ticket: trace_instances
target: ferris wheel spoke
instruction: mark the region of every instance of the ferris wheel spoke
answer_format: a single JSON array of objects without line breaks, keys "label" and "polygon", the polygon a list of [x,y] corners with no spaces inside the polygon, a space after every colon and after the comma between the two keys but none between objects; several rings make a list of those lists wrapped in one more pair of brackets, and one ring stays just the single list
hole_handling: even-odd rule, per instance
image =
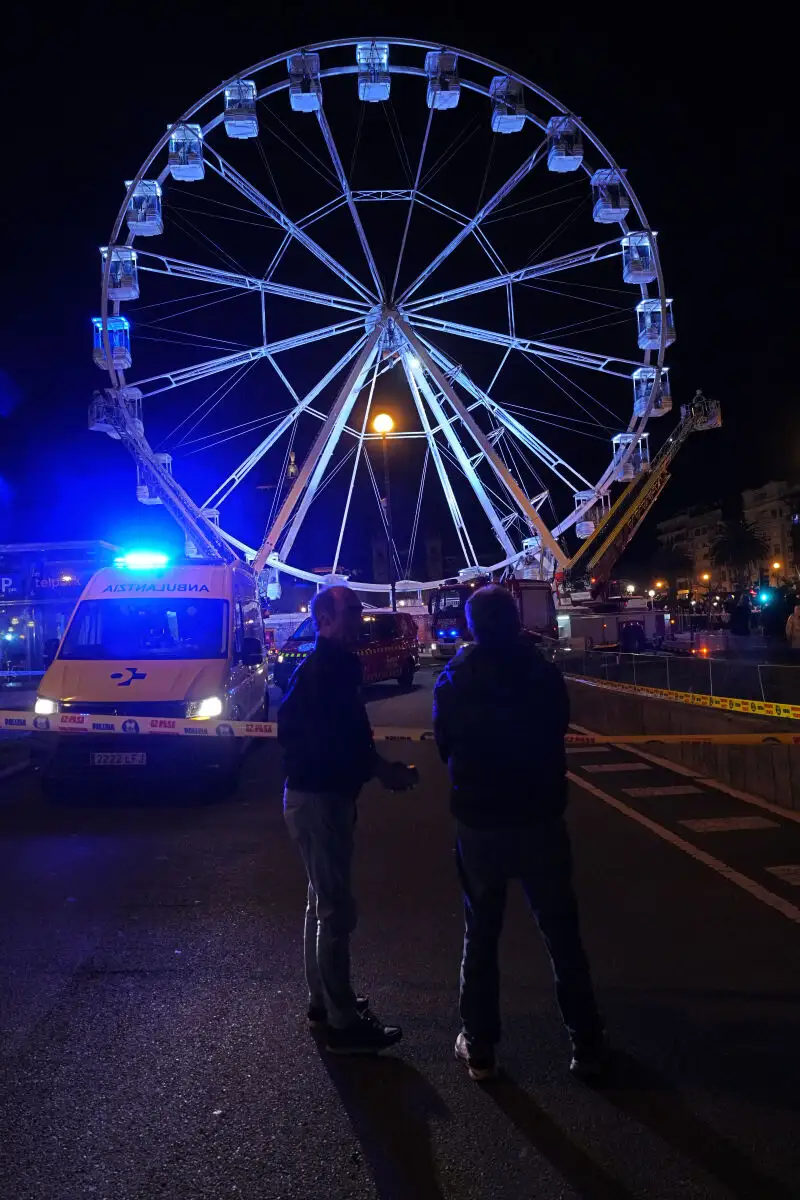
[{"label": "ferris wheel spoke", "polygon": [[450,382],[430,356],[427,349],[408,324],[401,319],[399,324],[416,355],[468,430],[502,485],[531,528],[539,537],[542,547],[547,550],[555,561],[562,566],[567,561],[564,554],[517,481],[513,477],[500,459],[486,435],[463,404]]},{"label": "ferris wheel spoke", "polygon": [[452,423],[448,421],[442,404],[419,366],[415,368],[408,362],[409,355],[405,354],[402,359],[409,383],[412,379],[424,397],[448,444],[453,455],[472,488],[499,542],[506,552],[511,552],[514,548],[503,521],[492,502],[479,476]]},{"label": "ferris wheel spoke", "polygon": [[[355,319],[311,331],[273,343],[255,347],[236,353],[220,357],[187,367],[165,372],[128,383],[127,386],[142,390],[143,397],[152,395],[199,380],[208,376],[242,366],[264,357],[300,347],[333,336],[363,329],[363,320]],[[150,383],[161,383],[161,386],[147,388]]]},{"label": "ferris wheel spoke", "polygon": [[422,339],[432,358],[445,372],[477,401],[564,483],[573,491],[591,488],[593,484],[559,455],[477,385],[465,371],[434,346]]},{"label": "ferris wheel spoke", "polygon": [[[339,373],[359,352],[368,340],[365,333],[330,369],[306,395],[302,400],[298,400],[295,406],[248,456],[208,498],[203,507],[208,508],[218,507],[232,492],[292,425],[303,412],[309,411],[315,399],[336,377]],[[287,386],[292,394],[296,395],[286,379]],[[275,363],[277,372],[282,376]]]},{"label": "ferris wheel spoke", "polygon": [[436,470],[467,565],[477,565],[477,559],[467,528],[445,466],[440,448],[435,439],[436,429],[432,429],[417,386],[417,380],[404,354],[403,365],[409,386],[427,441],[428,449]]},{"label": "ferris wheel spoke", "polygon": [[229,183],[261,211],[270,216],[280,228],[290,235],[347,284],[363,299],[374,303],[378,299],[366,287],[316,241],[297,223],[291,219],[224,159],[209,144],[208,148],[215,157],[207,160],[210,167],[224,180]]},{"label": "ferris wheel spoke", "polygon": [[281,558],[287,558],[345,425],[379,347],[383,330],[378,325],[368,336],[351,368],[325,423],[320,430],[275,520],[267,531],[253,566],[258,573],[265,566],[293,513],[294,517],[281,547]]},{"label": "ferris wheel spoke", "polygon": [[486,278],[473,283],[422,297],[403,306],[404,312],[414,314],[431,307],[481,293],[507,284],[522,283],[532,279],[583,266],[609,258],[620,256],[622,252],[620,238],[599,244],[548,260],[532,264],[515,271]]},{"label": "ferris wheel spoke", "polygon": [[318,122],[349,210],[378,295],[383,296],[383,287],[378,269],[364,230],[357,208],[354,197],[329,125],[323,107],[320,106],[316,113]]},{"label": "ferris wheel spoke", "polygon": [[474,217],[470,219],[448,244],[416,278],[400,297],[399,303],[403,304],[452,253],[463,241],[479,227],[481,223],[530,172],[542,158],[547,148],[546,139],[536,149],[495,193],[482,206]]},{"label": "ferris wheel spoke", "polygon": [[628,379],[632,372],[614,369],[616,364],[638,369],[642,361],[632,360],[613,355],[605,355],[550,343],[522,338],[499,332],[432,317],[409,317],[408,321],[413,326],[507,347],[542,358],[555,360]]},{"label": "ferris wheel spoke", "polygon": [[367,312],[370,306],[364,301],[292,286],[216,268],[137,249],[138,266],[140,270],[182,278],[195,279],[242,291],[261,292],[354,312]]},{"label": "ferris wheel spoke", "polygon": [[409,204],[391,291],[391,298],[394,298],[397,288],[402,262],[404,256],[414,205],[418,190],[431,127],[434,109],[430,107],[416,172],[412,189],[409,196]]}]

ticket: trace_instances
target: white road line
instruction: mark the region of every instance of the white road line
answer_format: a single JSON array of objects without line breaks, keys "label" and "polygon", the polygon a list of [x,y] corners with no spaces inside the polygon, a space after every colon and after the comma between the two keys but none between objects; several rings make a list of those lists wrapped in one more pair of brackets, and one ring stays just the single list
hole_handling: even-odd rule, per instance
[{"label": "white road line", "polygon": [[610,749],[609,745],[599,745],[595,746],[567,746],[566,749],[567,754],[574,755],[581,755],[597,753],[609,753]]},{"label": "white road line", "polygon": [[682,796],[696,794],[702,794],[702,790],[691,784],[680,784],[676,785],[624,788],[625,793],[634,798],[643,798],[667,796]]},{"label": "white road line", "polygon": [[[800,812],[786,808],[707,776],[696,770],[653,754],[637,746],[617,744],[613,744],[615,748],[638,756],[654,764],[669,769],[677,774],[696,779],[711,787],[743,802],[773,813],[785,819],[800,823]],[[573,723],[570,727],[579,733],[598,736],[597,732]]]},{"label": "white road line", "polygon": [[754,830],[772,828],[780,828],[779,823],[760,816],[747,816],[741,817],[736,816],[732,817],[694,819],[683,819],[678,822],[696,832],[719,832],[745,830]]},{"label": "white road line", "polygon": [[766,870],[784,882],[793,886],[800,886],[800,865],[791,864],[793,865],[782,865],[766,868]]},{"label": "white road line", "polygon": [[634,762],[625,761],[616,763],[588,764],[581,764],[581,769],[587,772],[594,773],[600,773],[649,771],[653,769],[648,764],[641,762]]},{"label": "white road line", "polygon": [[746,891],[762,903],[776,910],[793,922],[800,924],[800,909],[715,857],[696,847],[678,835],[655,822],[599,788],[588,780],[569,772],[568,777],[570,781],[643,826],[690,857],[709,867],[722,877]]}]

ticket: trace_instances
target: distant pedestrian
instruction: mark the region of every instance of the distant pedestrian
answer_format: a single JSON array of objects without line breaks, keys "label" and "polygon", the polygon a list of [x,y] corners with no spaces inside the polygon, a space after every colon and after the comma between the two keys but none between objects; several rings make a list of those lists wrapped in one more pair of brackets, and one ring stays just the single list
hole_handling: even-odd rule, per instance
[{"label": "distant pedestrian", "polygon": [[572,1042],[571,1071],[582,1078],[600,1074],[605,1061],[605,1039],[579,929],[578,910],[571,877],[571,847],[564,817],[567,795],[565,739],[569,718],[569,702],[562,675],[522,636],[516,603],[505,588],[490,586],[477,590],[467,603],[466,615],[475,642],[460,651],[438,678],[434,694],[434,731],[441,756],[448,763],[451,781],[451,809],[457,821],[457,860],[464,896],[465,928],[460,980],[461,1029],[454,1048],[474,1080],[490,1079],[497,1073],[496,1046],[500,1039],[498,946],[502,928],[508,881],[519,878],[550,955],[561,1013]]},{"label": "distant pedestrian", "polygon": [[356,924],[356,909],[351,890],[351,868],[357,797],[364,783],[376,775],[392,791],[412,787],[415,776],[403,763],[389,763],[377,753],[361,692],[361,663],[353,651],[362,630],[361,603],[351,589],[339,586],[318,591],[310,606],[317,635],[315,649],[297,668],[278,714],[278,739],[283,749],[286,776],[284,811],[287,827],[302,856],[309,882],[304,931],[304,962],[309,995],[308,1020],[311,1027],[326,1027],[326,1048],[333,1053],[372,1053],[386,1048],[401,1040],[401,1028],[384,1025],[354,992],[350,978],[350,936]]},{"label": "distant pedestrian", "polygon": [[792,650],[795,651],[800,650],[800,604],[794,606],[794,609],[787,621],[785,629],[786,638]]}]

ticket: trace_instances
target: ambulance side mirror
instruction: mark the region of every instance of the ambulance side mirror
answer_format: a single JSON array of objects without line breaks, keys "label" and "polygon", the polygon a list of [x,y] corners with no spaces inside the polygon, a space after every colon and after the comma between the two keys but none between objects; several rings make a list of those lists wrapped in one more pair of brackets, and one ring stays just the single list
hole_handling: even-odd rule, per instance
[{"label": "ambulance side mirror", "polygon": [[250,666],[259,666],[263,661],[263,648],[259,639],[252,637],[245,637],[243,641],[241,659],[243,665]]}]

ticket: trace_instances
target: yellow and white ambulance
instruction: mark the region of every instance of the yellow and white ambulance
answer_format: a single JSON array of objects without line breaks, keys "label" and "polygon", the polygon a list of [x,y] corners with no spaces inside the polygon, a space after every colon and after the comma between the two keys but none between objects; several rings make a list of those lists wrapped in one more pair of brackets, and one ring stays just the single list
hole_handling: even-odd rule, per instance
[{"label": "yellow and white ambulance", "polygon": [[[43,723],[54,714],[75,714],[75,731],[35,739],[44,750],[40,763],[45,779],[88,774],[110,777],[147,768],[169,774],[185,774],[187,767],[212,768],[225,774],[234,770],[241,742],[234,738],[141,735],[135,717],[157,717],[183,728],[187,718],[263,719],[268,702],[263,622],[255,575],[244,563],[224,564],[216,560],[186,559],[171,562],[162,554],[138,552],[121,556],[112,567],[100,569],[87,584],[40,686],[34,710]],[[103,716],[130,716],[130,736],[103,734]]]}]

